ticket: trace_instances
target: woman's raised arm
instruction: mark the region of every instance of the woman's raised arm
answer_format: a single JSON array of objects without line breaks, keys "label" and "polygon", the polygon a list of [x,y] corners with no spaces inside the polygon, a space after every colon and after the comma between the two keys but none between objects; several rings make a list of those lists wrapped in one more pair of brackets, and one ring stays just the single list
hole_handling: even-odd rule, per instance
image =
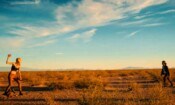
[{"label": "woman's raised arm", "polygon": [[6,64],[14,64],[14,62],[9,62],[9,58],[11,57],[11,54],[8,54],[6,62]]}]

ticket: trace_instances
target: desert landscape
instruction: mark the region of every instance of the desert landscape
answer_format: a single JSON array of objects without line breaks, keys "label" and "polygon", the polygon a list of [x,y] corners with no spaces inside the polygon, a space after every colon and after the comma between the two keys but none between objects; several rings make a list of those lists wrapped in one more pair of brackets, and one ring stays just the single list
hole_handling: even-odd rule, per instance
[{"label": "desert landscape", "polygon": [[[175,0],[0,0],[0,105],[175,105],[175,40]],[[13,79],[12,88],[11,81]],[[165,79],[167,84],[164,84]],[[8,84],[8,78],[10,81]]]},{"label": "desert landscape", "polygon": [[[9,97],[2,95],[5,89],[8,84],[7,79],[8,72],[0,72],[0,104],[3,105],[63,105],[173,105],[175,102],[175,87],[169,87],[169,84],[167,84],[167,87],[162,87],[162,79],[160,75],[161,70],[157,69],[152,70],[151,68],[147,70],[100,70],[68,71],[22,71],[22,79],[23,77],[22,83],[24,96],[18,96],[18,89],[17,84],[13,81],[13,87],[11,88],[15,91],[11,93]],[[171,75],[171,80],[175,83],[175,69],[170,69]]]}]

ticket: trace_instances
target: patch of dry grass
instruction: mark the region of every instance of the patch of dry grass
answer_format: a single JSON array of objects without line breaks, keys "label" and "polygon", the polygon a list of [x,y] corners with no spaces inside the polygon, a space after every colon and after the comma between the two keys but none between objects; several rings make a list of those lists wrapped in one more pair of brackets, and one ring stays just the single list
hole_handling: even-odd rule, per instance
[{"label": "patch of dry grass", "polygon": [[[171,91],[167,91],[169,90],[162,87],[161,83],[162,79],[160,75],[161,70],[121,70],[119,71],[115,70],[111,70],[107,71],[107,70],[102,71],[98,70],[100,71],[43,71],[31,72],[23,71],[22,74],[23,80],[25,84],[32,85],[32,86],[43,85],[47,86],[54,90],[49,94],[45,94],[45,99],[47,103],[51,105],[55,104],[55,96],[54,91],[70,90],[74,90],[80,92],[80,97],[78,103],[80,105],[173,105],[174,100],[173,98],[173,94],[175,94]],[[111,91],[105,90],[106,85],[108,84],[107,78],[112,78],[117,79],[117,77],[121,77],[121,79],[128,78],[126,77],[132,78],[138,80],[154,80],[158,81],[155,86],[148,88],[141,88],[141,84],[135,82],[128,84],[128,89],[130,90],[122,91],[118,88],[115,90]],[[4,72],[0,74],[1,78],[1,81],[7,81],[8,72]],[[170,69],[171,74],[171,78],[175,83],[175,71],[171,70]],[[126,83],[128,81],[122,80]]]}]

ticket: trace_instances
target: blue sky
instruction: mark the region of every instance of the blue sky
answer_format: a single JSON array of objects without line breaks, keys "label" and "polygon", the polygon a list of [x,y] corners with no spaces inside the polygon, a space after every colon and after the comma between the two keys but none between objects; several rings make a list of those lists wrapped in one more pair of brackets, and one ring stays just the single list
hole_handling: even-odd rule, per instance
[{"label": "blue sky", "polygon": [[37,68],[42,69],[70,69],[74,68],[83,69],[118,69],[128,67],[143,67],[154,68],[161,67],[161,61],[165,59],[170,67],[175,67],[175,40],[175,0],[99,0],[0,0],[0,7],[0,62],[1,66],[7,66],[5,63],[7,53],[12,53],[12,62],[17,57],[23,58],[23,67]]}]

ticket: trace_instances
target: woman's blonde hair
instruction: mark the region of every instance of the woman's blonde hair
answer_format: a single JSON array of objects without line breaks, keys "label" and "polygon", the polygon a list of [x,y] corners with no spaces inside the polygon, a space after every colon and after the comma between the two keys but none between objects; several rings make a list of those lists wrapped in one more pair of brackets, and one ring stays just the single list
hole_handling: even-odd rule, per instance
[{"label": "woman's blonde hair", "polygon": [[22,60],[22,58],[16,58],[16,62],[20,63]]}]

